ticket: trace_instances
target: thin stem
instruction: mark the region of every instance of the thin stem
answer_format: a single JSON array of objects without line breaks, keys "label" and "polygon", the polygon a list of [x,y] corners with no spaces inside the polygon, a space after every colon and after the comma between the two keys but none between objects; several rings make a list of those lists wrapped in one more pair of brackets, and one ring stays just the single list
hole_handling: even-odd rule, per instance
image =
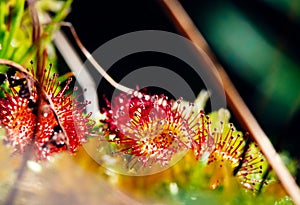
[{"label": "thin stem", "polygon": [[101,75],[114,87],[119,90],[126,93],[132,93],[133,91],[133,89],[129,88],[118,83],[108,75],[101,65],[98,64],[98,63],[88,50],[86,49],[80,40],[73,26],[70,22],[62,22],[61,25],[69,27],[72,34],[75,40],[75,41],[82,52],[88,60]]},{"label": "thin stem", "polygon": [[[279,155],[276,151],[271,142],[260,126],[247,106],[241,97],[223,68],[217,61],[205,40],[189,16],[180,3],[176,0],[164,0],[161,1],[163,5],[171,15],[173,20],[176,22],[176,25],[183,34],[193,42],[198,49],[200,53],[205,52],[212,60],[215,68],[216,68],[222,79],[218,83],[223,84],[228,102],[234,113],[240,122],[255,140],[268,161],[270,165],[275,172],[278,178],[286,191],[293,200],[295,204],[300,205],[300,190],[292,175],[290,173],[284,164]],[[208,68],[213,70],[213,67]]]},{"label": "thin stem", "polygon": [[[91,75],[87,70],[82,68],[86,68],[85,67],[79,56],[75,50],[72,45],[61,30],[58,30],[55,34],[54,39],[54,43],[57,48],[68,66],[72,71],[73,73],[76,78],[76,74],[81,76],[82,77],[76,79],[81,87],[83,87],[87,90],[83,93],[85,99],[92,101],[94,105],[99,105],[98,99],[95,95],[95,93],[97,93],[96,87],[97,87]],[[92,113],[94,114],[98,112],[98,110],[94,110],[96,106],[87,106],[86,109],[87,113]],[[79,66],[77,65],[82,65],[83,67]]]}]

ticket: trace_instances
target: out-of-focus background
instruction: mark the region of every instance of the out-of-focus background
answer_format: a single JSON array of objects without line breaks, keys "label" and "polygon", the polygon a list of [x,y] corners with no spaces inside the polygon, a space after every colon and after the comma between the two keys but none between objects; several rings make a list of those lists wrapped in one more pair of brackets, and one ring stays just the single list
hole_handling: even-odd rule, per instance
[{"label": "out-of-focus background", "polygon": [[[300,29],[300,2],[296,0],[283,1],[253,0],[240,1],[234,0],[218,0],[214,1],[204,0],[195,1],[189,0],[180,1],[191,17],[210,46],[219,61],[227,72],[242,97],[278,151],[287,150],[294,158],[299,159],[300,155],[297,142],[299,137],[298,125],[300,121],[300,43],[299,39]],[[178,33],[169,15],[159,1],[103,1],[99,2],[74,0],[72,10],[66,21],[72,22],[82,41],[89,51],[92,52],[104,43],[120,35],[139,30],[160,30]],[[159,57],[152,53],[147,55],[137,54],[121,61],[110,70],[110,74],[117,80],[134,69],[147,65],[158,65],[168,67],[178,67],[178,62],[171,63],[164,57]],[[199,92],[201,87],[196,85],[198,81],[187,74],[186,79],[190,79],[194,92]]]},{"label": "out-of-focus background", "polygon": [[[296,180],[300,184],[299,166],[300,152],[297,145],[299,135],[298,126],[300,119],[300,51],[298,37],[300,33],[300,2],[296,0],[279,0],[275,1],[265,0],[240,1],[236,0],[193,0],[181,0],[181,2],[210,46],[215,55],[230,77],[242,97],[278,151],[285,151],[284,160],[293,174],[298,173]],[[246,194],[234,185],[235,179],[230,179],[229,187],[212,190],[208,182],[210,172],[219,171],[207,169],[194,159],[193,154],[187,154],[184,159],[171,168],[163,172],[144,177],[123,176],[112,172],[95,162],[87,153],[85,147],[81,147],[75,155],[60,153],[47,162],[23,161],[23,155],[10,155],[6,145],[0,144],[0,203],[14,201],[18,204],[61,204],[69,203],[78,204],[147,204],[219,204],[226,201],[239,204],[245,201],[250,204],[274,204],[274,200],[280,200],[281,204],[291,204],[285,193],[277,181],[268,186],[264,193],[253,200],[253,196]],[[100,1],[86,1],[74,0],[69,14],[65,20],[73,24],[83,45],[91,52],[110,40],[121,35],[140,30],[162,30],[180,34],[160,0]],[[175,71],[188,82],[196,95],[204,88],[201,80],[193,75],[190,68],[180,60],[161,53],[143,52],[128,56],[115,63],[107,72],[117,81],[135,69],[147,66],[159,66]],[[104,79],[98,87],[100,102],[102,107],[101,95],[110,95],[114,90]],[[76,44],[68,28],[63,26],[63,30],[84,62],[86,59]],[[69,69],[61,57],[58,62],[59,71],[63,72]],[[97,138],[91,138],[87,146],[94,146],[99,142]],[[5,136],[4,130],[0,129],[0,137]],[[233,114],[231,119],[239,126]],[[167,92],[156,88],[155,92]]]}]

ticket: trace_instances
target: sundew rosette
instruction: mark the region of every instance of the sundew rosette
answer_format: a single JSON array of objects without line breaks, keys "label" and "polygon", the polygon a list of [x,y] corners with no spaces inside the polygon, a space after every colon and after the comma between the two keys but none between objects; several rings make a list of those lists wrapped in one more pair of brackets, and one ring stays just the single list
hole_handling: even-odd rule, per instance
[{"label": "sundew rosette", "polygon": [[32,149],[36,160],[42,160],[49,159],[53,154],[65,151],[69,151],[71,153],[75,153],[81,145],[87,141],[87,136],[89,135],[94,124],[94,121],[90,119],[90,115],[85,113],[85,108],[89,102],[79,101],[79,95],[74,94],[70,88],[71,78],[65,82],[63,87],[58,79],[58,74],[50,74],[51,70],[51,64],[49,69],[44,69],[38,82],[33,71],[27,73],[21,72],[14,68],[10,68],[5,74],[1,74],[1,87],[4,97],[0,98],[0,126],[6,130],[4,142],[11,148],[13,153],[22,153],[28,149]]},{"label": "sundew rosette", "polygon": [[[171,100],[167,97],[163,95],[149,95],[139,91],[135,91],[131,94],[121,94],[113,99],[111,103],[108,101],[108,108],[103,111],[106,117],[103,121],[104,125],[104,136],[111,146],[104,157],[110,156],[112,161],[116,159],[116,166],[111,166],[114,171],[118,170],[123,173],[127,174],[140,175],[153,173],[161,171],[169,167],[178,161],[188,150],[192,148],[193,137],[196,133],[190,126],[189,117],[192,110],[193,104],[183,105],[182,99],[176,100]],[[122,165],[122,169],[117,167]],[[118,164],[119,160],[122,163]]]},{"label": "sundew rosette", "polygon": [[54,74],[52,78],[48,79],[50,83],[47,87],[44,88],[52,102],[54,107],[55,113],[50,108],[47,103],[42,104],[43,112],[39,119],[37,135],[35,143],[38,158],[44,159],[55,153],[63,151],[68,151],[71,153],[76,153],[79,147],[81,147],[83,143],[87,142],[87,138],[91,133],[94,124],[94,120],[90,119],[90,114],[85,113],[85,108],[90,102],[78,100],[79,95],[74,94],[70,89],[69,86],[71,79],[67,80],[65,85],[61,88],[59,88],[59,82],[57,79],[58,75]]}]

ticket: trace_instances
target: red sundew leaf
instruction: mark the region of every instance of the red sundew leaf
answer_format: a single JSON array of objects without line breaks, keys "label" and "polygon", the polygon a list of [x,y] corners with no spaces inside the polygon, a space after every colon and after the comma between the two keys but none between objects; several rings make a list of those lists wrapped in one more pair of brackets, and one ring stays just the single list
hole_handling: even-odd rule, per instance
[{"label": "red sundew leaf", "polygon": [[18,96],[12,96],[6,93],[6,99],[0,97],[0,126],[6,128],[7,133],[6,134],[5,142],[13,148],[13,152],[23,152],[26,147],[32,142],[33,136],[33,132],[36,122],[36,117],[33,113],[31,108],[29,106],[29,100],[26,98],[22,98]]},{"label": "red sundew leaf", "polygon": [[68,143],[67,139],[62,132],[57,121],[53,112],[50,108],[48,104],[44,102],[45,103],[41,103],[42,108],[39,119],[39,123],[37,124],[38,128],[38,130],[36,134],[35,140],[36,158],[41,159],[45,159],[49,157],[52,153],[56,153],[67,150],[68,149],[67,145]]},{"label": "red sundew leaf", "polygon": [[68,150],[71,153],[75,153],[82,144],[87,141],[87,137],[94,125],[94,121],[90,119],[90,115],[84,112],[88,102],[80,102],[78,99],[79,96],[75,96],[71,90],[69,93],[69,87],[71,80],[68,80],[65,85],[61,89],[60,83],[57,79],[59,75],[55,74],[50,77],[50,70],[44,70],[40,91],[45,93],[37,93],[37,87],[29,87],[28,85],[40,86],[38,82],[28,82],[31,78],[21,79],[14,76],[18,74],[17,70],[6,73],[6,77],[3,81],[7,80],[13,94],[6,93],[6,98],[0,99],[1,104],[0,117],[0,123],[7,131],[7,143],[11,145],[15,151],[22,153],[31,141],[34,143],[34,150],[36,158],[40,160],[48,159],[52,154]]},{"label": "red sundew leaf", "polygon": [[164,166],[168,165],[173,156],[179,152],[186,151],[191,148],[192,137],[196,133],[191,129],[189,129],[189,119],[186,119],[185,107],[180,107],[181,101],[169,100],[166,96],[162,95],[161,96],[155,95],[151,96],[136,90],[133,94],[122,94],[113,99],[111,103],[108,104],[108,109],[104,110],[106,118],[103,122],[106,124],[107,128],[105,132],[106,139],[117,148],[117,153],[133,156],[129,162],[134,166],[140,162],[144,168],[147,166],[151,167],[154,162]]},{"label": "red sundew leaf", "polygon": [[211,123],[209,119],[209,116],[205,115],[205,111],[201,110],[197,113],[192,113],[192,117],[188,117],[193,119],[190,123],[190,129],[193,129],[195,133],[193,136],[192,141],[192,149],[194,152],[196,160],[198,160],[206,153],[210,153],[214,148],[215,144],[213,141],[213,136],[211,132],[211,128],[210,127]]},{"label": "red sundew leaf", "polygon": [[66,94],[67,90],[68,91],[71,80],[68,80],[63,88],[56,93],[60,83],[57,79],[58,76],[55,73],[52,78],[47,77],[45,80],[48,84],[44,86],[48,95],[52,102],[57,115],[57,119],[54,113],[49,104],[43,102],[43,107],[45,111],[41,116],[41,122],[39,126],[44,126],[39,130],[44,130],[45,126],[49,132],[42,131],[44,132],[37,136],[41,139],[37,140],[40,142],[37,148],[40,152],[39,156],[45,158],[54,153],[63,151],[68,150],[72,153],[75,153],[82,144],[87,141],[87,137],[94,125],[94,123],[90,118],[90,114],[84,114],[85,108],[89,102],[82,102],[78,101],[76,97],[77,96],[73,97],[73,92]]}]

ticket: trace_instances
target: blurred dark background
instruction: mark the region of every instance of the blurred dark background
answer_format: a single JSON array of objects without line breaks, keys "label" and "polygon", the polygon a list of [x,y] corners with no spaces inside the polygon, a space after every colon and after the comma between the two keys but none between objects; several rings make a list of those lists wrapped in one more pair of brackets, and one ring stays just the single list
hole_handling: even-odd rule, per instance
[{"label": "blurred dark background", "polygon": [[[214,1],[204,0],[182,0],[181,2],[207,41],[218,60],[227,72],[242,97],[278,151],[287,150],[296,159],[300,160],[300,152],[298,148],[300,113],[300,43],[299,39],[300,33],[300,1],[296,0],[285,1],[281,0],[274,1],[268,0],[247,0],[243,1],[233,0]],[[135,31],[153,29],[179,33],[159,1],[151,0],[111,1],[86,1],[74,0],[72,10],[66,20],[72,22],[81,40],[88,50],[92,52],[104,43],[120,35]],[[189,71],[188,66],[178,60],[166,55],[161,55],[149,52],[126,57],[118,62],[109,70],[109,74],[118,81],[133,70],[144,66],[155,65],[171,69],[178,73],[189,82],[195,93],[199,92],[203,87],[199,83],[199,79],[193,77]],[[101,92],[108,94],[112,92],[107,82],[103,82]],[[73,40],[67,28],[65,31],[71,41]],[[82,59],[85,60],[84,56],[81,54]],[[180,73],[183,70],[187,72]],[[161,90],[157,92],[165,92]]]}]

